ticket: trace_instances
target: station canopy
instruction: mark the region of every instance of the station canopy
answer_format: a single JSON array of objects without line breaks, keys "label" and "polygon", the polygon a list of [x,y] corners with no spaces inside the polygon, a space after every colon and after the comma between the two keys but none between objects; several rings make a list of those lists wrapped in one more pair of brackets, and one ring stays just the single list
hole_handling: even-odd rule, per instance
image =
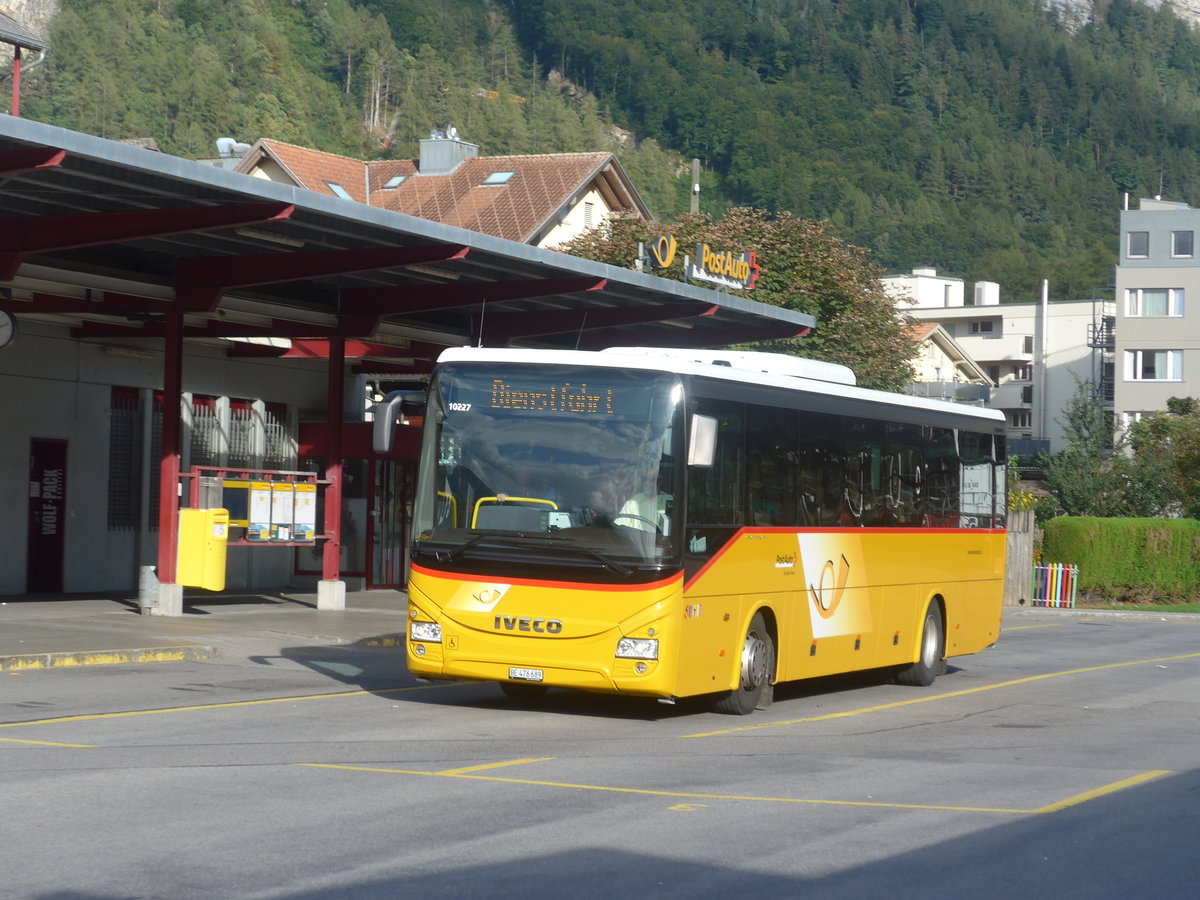
[{"label": "station canopy", "polygon": [[357,360],[361,372],[425,373],[444,347],[465,345],[595,349],[627,345],[704,348],[803,335],[815,324],[812,317],[752,300],[453,227],[24,119],[0,115],[0,308],[29,319],[69,325],[78,338],[135,344],[163,336],[166,316],[182,314],[184,340],[222,343],[230,356],[320,357],[328,354],[329,338],[345,338],[345,357]]}]

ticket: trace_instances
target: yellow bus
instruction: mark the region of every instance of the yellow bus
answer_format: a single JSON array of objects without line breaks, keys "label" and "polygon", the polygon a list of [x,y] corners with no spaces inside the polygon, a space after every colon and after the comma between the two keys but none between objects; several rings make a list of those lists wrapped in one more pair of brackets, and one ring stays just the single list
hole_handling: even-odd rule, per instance
[{"label": "yellow bus", "polygon": [[992,646],[999,636],[1005,551],[1005,418],[997,411],[863,389],[845,367],[773,354],[633,348],[584,351],[461,348],[444,351],[429,386],[410,552],[407,664],[414,675],[428,679],[495,681],[511,696],[533,696],[552,686],[673,701],[708,694],[719,711],[744,715],[771,702],[774,684],[856,670],[889,668],[901,683],[930,685],[950,658]]}]

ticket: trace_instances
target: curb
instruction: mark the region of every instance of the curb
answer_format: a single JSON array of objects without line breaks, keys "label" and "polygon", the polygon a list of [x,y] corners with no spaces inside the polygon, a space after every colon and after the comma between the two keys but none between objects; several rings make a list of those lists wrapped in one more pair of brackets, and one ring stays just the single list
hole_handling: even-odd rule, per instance
[{"label": "curb", "polygon": [[186,645],[139,649],[88,651],[72,651],[0,656],[0,671],[14,672],[40,669],[155,662],[167,662],[187,660],[203,660],[216,658],[220,654],[214,647],[201,645]]}]

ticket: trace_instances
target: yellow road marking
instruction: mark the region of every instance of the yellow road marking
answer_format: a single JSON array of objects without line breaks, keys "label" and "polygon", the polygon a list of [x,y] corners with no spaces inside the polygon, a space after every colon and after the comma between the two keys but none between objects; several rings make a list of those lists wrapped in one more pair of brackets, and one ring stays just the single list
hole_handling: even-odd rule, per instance
[{"label": "yellow road marking", "polygon": [[[298,763],[302,767],[384,774],[432,777],[449,777],[509,784],[693,800],[719,800],[787,804],[877,808],[1028,815],[1049,814],[1169,774],[1169,770],[1156,770],[1136,776],[1036,809],[1021,809],[868,801],[857,801],[748,795],[727,795],[560,782],[471,774],[484,766],[434,772],[415,770],[318,763]],[[505,765],[550,760],[551,758],[520,760],[497,765]]]},{"label": "yellow road marking", "polygon": [[708,732],[680,735],[684,738],[698,738],[722,736],[785,726],[811,723],[855,716],[954,698],[1061,677],[1141,665],[1156,664],[1198,658],[1200,653],[1191,653],[1175,656],[1113,663],[1035,675],[1003,682],[858,709],[774,722],[768,722]]},{"label": "yellow road marking", "polygon": [[1170,774],[1170,770],[1154,770],[1119,781],[1031,811],[1038,814],[1052,813],[1084,803],[1090,800],[1147,782],[1165,775]]},{"label": "yellow road marking", "polygon": [[63,723],[102,720],[185,712],[235,708],[269,704],[286,703],[370,695],[401,693],[428,690],[449,685],[439,684],[387,689],[360,690],[322,694],[261,699],[177,707],[77,715],[16,722],[0,723],[0,728],[10,728]]},{"label": "yellow road marking", "polygon": [[28,740],[9,738],[0,738],[0,743],[13,743],[65,748],[95,749],[97,745],[89,745],[53,742],[33,740]]},{"label": "yellow road marking", "polygon": [[441,771],[433,774],[448,776],[463,775],[486,770],[545,761],[552,759],[548,757],[542,758],[525,758],[502,762],[493,763],[455,769]]}]

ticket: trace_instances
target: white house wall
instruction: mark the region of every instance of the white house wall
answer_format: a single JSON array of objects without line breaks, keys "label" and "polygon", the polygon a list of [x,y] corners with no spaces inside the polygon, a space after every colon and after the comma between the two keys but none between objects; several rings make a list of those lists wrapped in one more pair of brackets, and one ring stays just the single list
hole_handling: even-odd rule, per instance
[{"label": "white house wall", "polygon": [[[607,219],[611,212],[599,191],[594,189],[586,192],[568,211],[561,222],[550,230],[543,239],[537,242],[536,246],[543,248],[553,248],[567,242],[590,228],[594,228]],[[586,205],[592,204],[592,221],[590,227],[586,222]]]},{"label": "white house wall", "polygon": [[[1040,394],[1039,374],[1034,365],[1040,338],[1038,325],[1041,303],[1006,303],[995,306],[966,306],[947,308],[914,308],[907,312],[918,321],[938,322],[971,358],[990,374],[998,369],[997,387],[987,405],[994,409],[1030,411],[1030,428],[1009,428],[1010,438],[1028,434],[1037,439],[1049,439],[1051,452],[1062,451],[1065,441],[1061,418],[1080,381],[1087,382],[1093,378],[1093,352],[1087,345],[1089,325],[1093,323],[1094,303],[1087,301],[1058,301],[1048,305],[1048,328],[1045,347],[1044,402],[1023,403],[1019,399],[1023,387],[1034,388],[1035,399]],[[989,334],[971,333],[972,322],[992,322],[994,330]],[[1030,367],[1032,377],[1028,380],[1015,380],[1014,371],[1021,367]]]},{"label": "white house wall", "polygon": [[[1141,199],[1138,209],[1122,211],[1120,244],[1121,260],[1116,271],[1116,337],[1114,407],[1118,422],[1125,422],[1130,415],[1164,410],[1171,397],[1200,397],[1200,240],[1200,211],[1182,203]],[[1126,377],[1126,351],[1178,350],[1182,356],[1182,369],[1173,380],[1134,380]],[[1137,289],[1183,289],[1182,315],[1154,317],[1127,316],[1126,291]],[[1144,257],[1129,256],[1129,234],[1136,231],[1148,233],[1148,249]],[[1190,233],[1193,239],[1192,253],[1184,255],[1174,255],[1173,232]]]},{"label": "white house wall", "polygon": [[[162,355],[155,340],[138,341],[121,348],[72,338],[66,328],[24,320],[15,341],[0,351],[0,422],[4,422],[5,436],[0,448],[0,595],[20,594],[26,590],[29,448],[32,437],[67,441],[67,491],[63,585],[65,592],[136,590],[139,565],[153,565],[157,554],[157,532],[109,531],[108,502],[111,390],[113,385],[159,391],[162,385]],[[326,373],[324,364],[289,360],[225,359],[220,348],[186,344],[183,363],[183,389],[200,394],[287,403],[292,415],[293,438],[297,412],[325,409]],[[292,573],[292,551],[278,548],[229,549],[228,587],[284,586]],[[157,479],[157,460],[150,460],[150,478]]]}]

